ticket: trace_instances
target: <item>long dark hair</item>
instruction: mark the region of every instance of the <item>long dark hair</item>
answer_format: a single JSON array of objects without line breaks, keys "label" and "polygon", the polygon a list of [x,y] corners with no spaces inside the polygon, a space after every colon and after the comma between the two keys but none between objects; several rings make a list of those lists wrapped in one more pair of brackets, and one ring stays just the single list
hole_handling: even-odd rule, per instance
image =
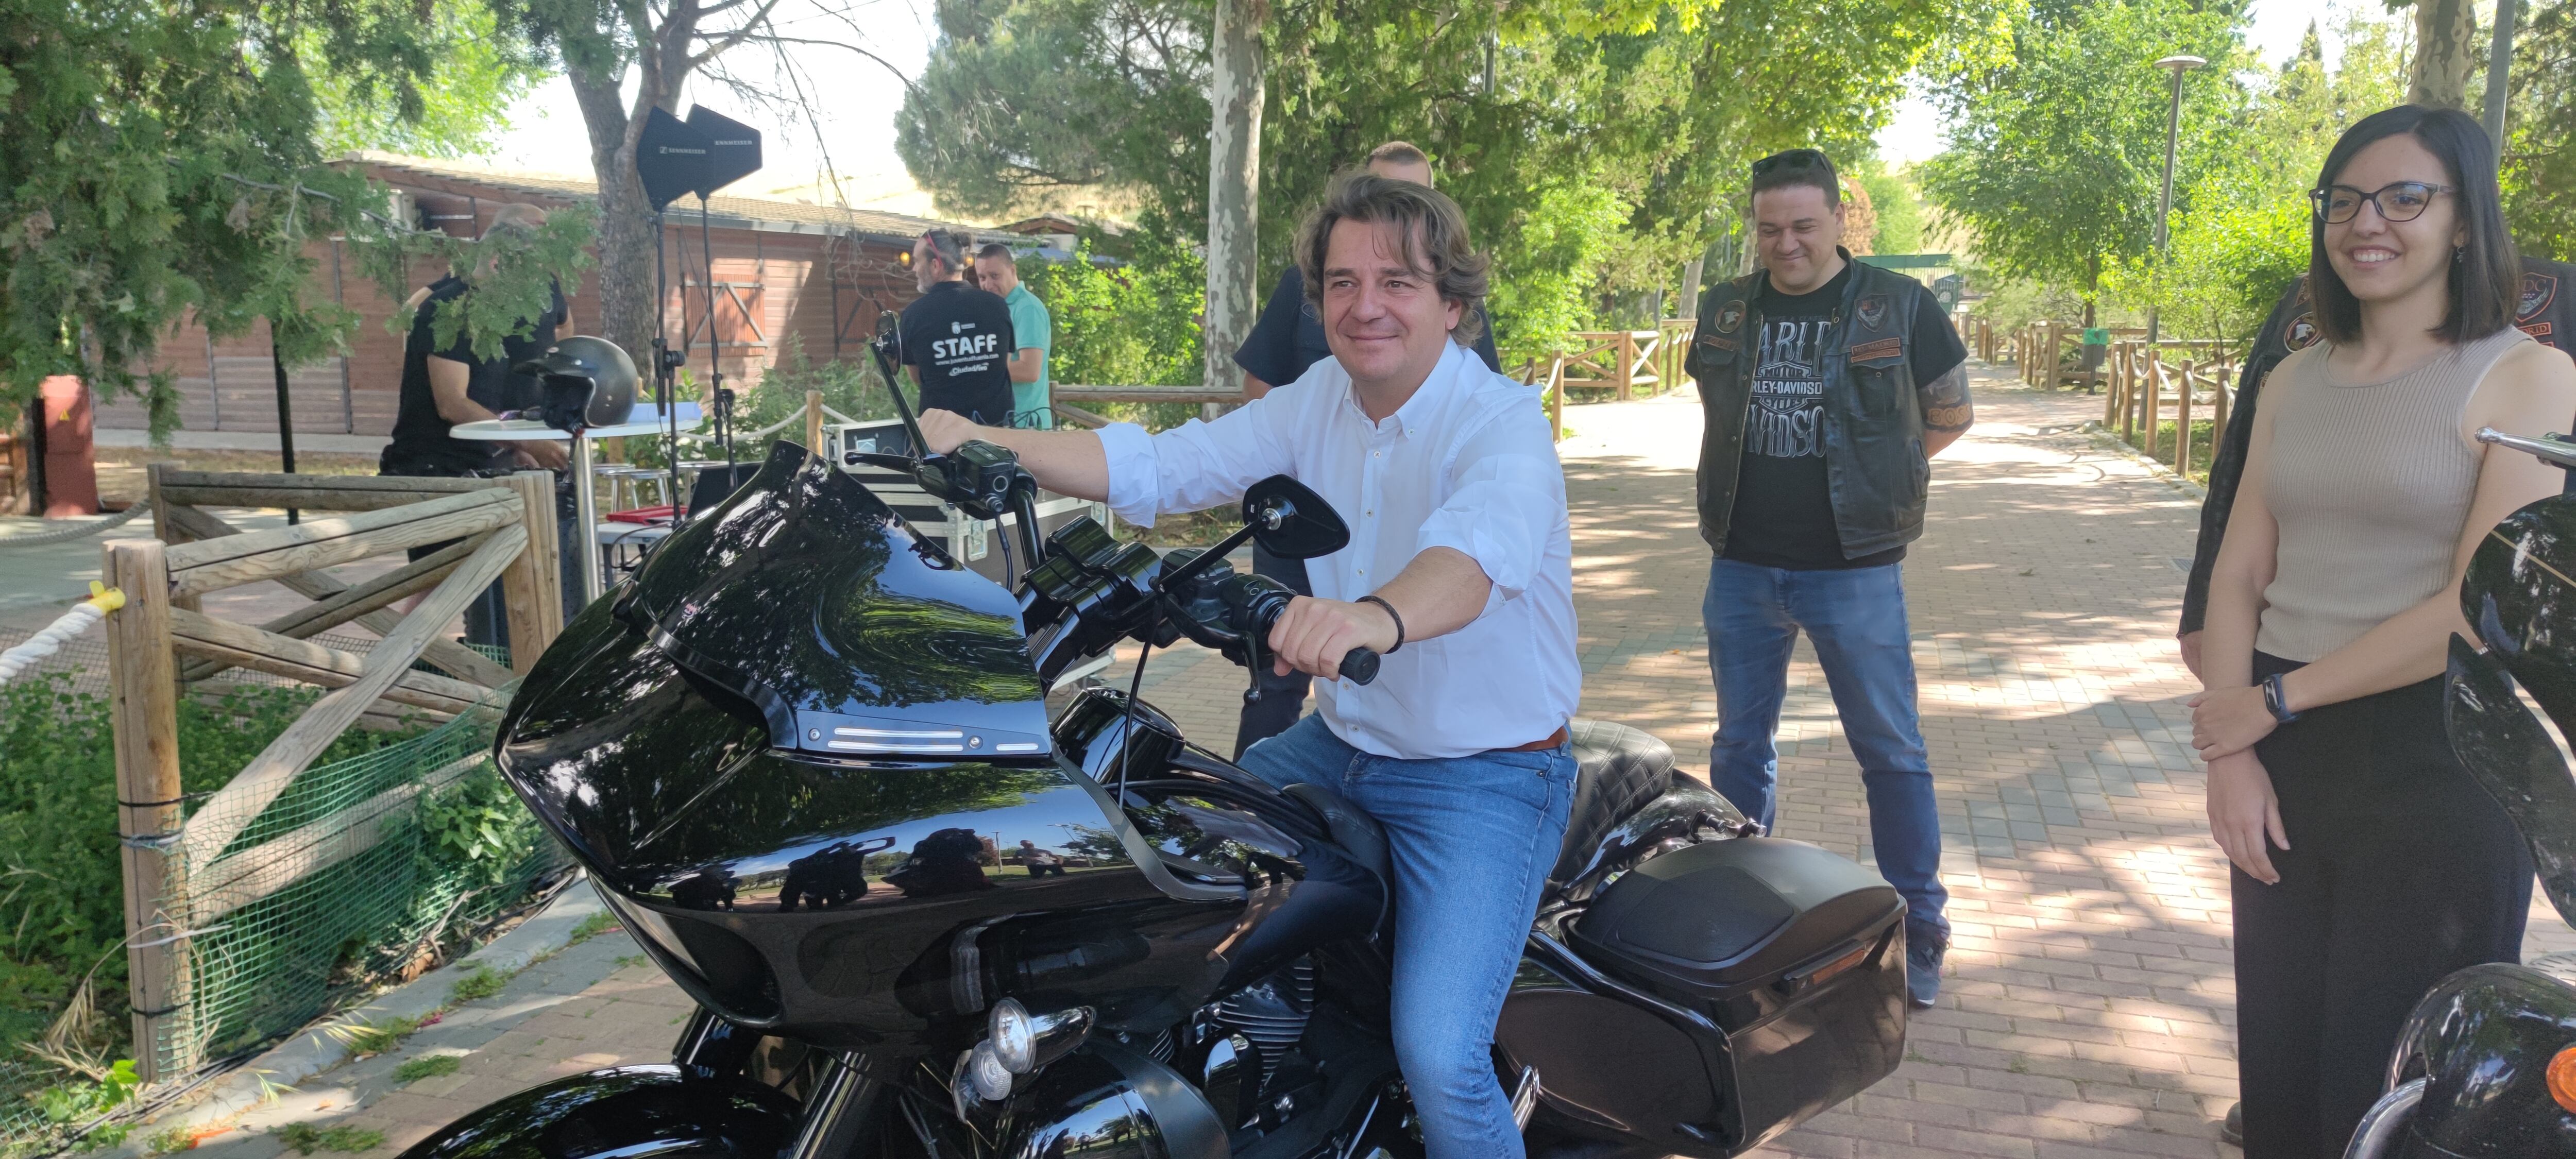
[{"label": "long dark hair", "polygon": [[[2322,191],[2336,180],[2359,152],[2382,139],[2409,134],[2443,164],[2454,197],[2463,244],[2447,272],[2449,306],[2435,333],[2454,345],[2484,338],[2510,325],[2521,278],[2521,262],[2503,217],[2493,143],[2479,123],[2461,111],[2408,104],[2373,113],[2345,131],[2327,157],[2314,187]],[[2361,323],[2360,303],[2330,265],[2325,240],[2326,224],[2321,210],[2312,214],[2310,284],[2316,304],[2315,322],[2326,339],[2342,344],[2358,339]]]}]

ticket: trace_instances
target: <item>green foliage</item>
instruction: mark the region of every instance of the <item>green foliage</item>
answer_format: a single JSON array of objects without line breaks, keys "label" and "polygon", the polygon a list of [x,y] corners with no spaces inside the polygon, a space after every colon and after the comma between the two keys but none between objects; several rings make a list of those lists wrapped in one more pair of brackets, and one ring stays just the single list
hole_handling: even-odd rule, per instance
[{"label": "green foliage", "polygon": [[[102,1050],[123,1053],[126,1033],[123,891],[117,841],[113,741],[105,698],[74,691],[63,674],[31,674],[0,688],[0,1057],[18,1057],[17,1044],[33,1039],[88,978],[102,1017],[95,1020]],[[318,695],[311,691],[245,687],[223,696],[182,698],[177,720],[183,790],[198,795],[220,787],[292,721]],[[324,762],[345,759],[404,738],[400,735],[351,729],[319,759]]]},{"label": "green foliage", "polygon": [[[873,359],[864,349],[852,349],[850,357],[817,363],[806,354],[800,336],[792,332],[785,338],[777,363],[765,370],[757,386],[737,400],[736,428],[755,431],[802,412],[808,390],[820,390],[825,406],[854,420],[891,419],[897,415]],[[778,436],[795,441],[804,437],[800,426],[779,432]],[[907,383],[907,401],[914,398]]]},{"label": "green foliage", "polygon": [[396,1067],[393,1077],[397,1083],[406,1084],[429,1078],[440,1077],[457,1073],[461,1068],[461,1060],[455,1055],[440,1054],[408,1059]]},{"label": "green foliage", "polygon": [[531,853],[539,834],[535,820],[494,768],[486,765],[422,800],[418,814],[424,857],[460,861],[469,868],[470,878],[477,887],[496,885],[507,879]]},{"label": "green foliage", "polygon": [[1850,167],[1850,178],[1860,184],[1869,196],[1876,219],[1876,232],[1872,252],[1879,254],[1907,254],[1923,252],[1923,213],[1919,203],[1920,191],[1907,173],[1889,169],[1873,156]]},{"label": "green foliage", "polygon": [[2513,91],[2502,175],[2507,213],[2517,241],[2525,253],[2576,262],[2576,137],[2568,128],[2576,123],[2576,0],[2552,0],[2523,5],[2525,24],[2517,41],[2510,81]]},{"label": "green foliage", "polygon": [[2239,136],[2248,95],[2236,76],[2242,60],[2237,5],[2194,5],[2185,0],[2096,0],[2036,5],[2008,17],[2000,60],[1954,62],[1939,78],[1938,96],[1953,118],[1946,151],[1920,167],[1923,188],[1945,213],[1974,232],[1977,256],[2004,276],[2073,289],[2091,303],[2110,265],[2144,258],[2152,245],[2165,145],[2171,80],[2153,61],[2181,52],[2204,57],[2211,64],[2185,76],[2175,204],[2187,210],[2198,177],[2241,154]]},{"label": "green foliage", "polygon": [[1140,231],[1126,264],[1110,267],[1098,265],[1088,240],[1080,245],[1073,260],[1050,264],[1031,257],[1019,262],[1024,283],[1049,309],[1054,329],[1049,365],[1051,381],[1062,384],[1113,385],[1182,385],[1199,383],[1202,372],[1198,315],[1204,296],[1204,264],[1195,251],[1174,244],[1161,231]]},{"label": "green foliage", "polygon": [[[489,152],[496,135],[507,128],[506,111],[542,79],[545,71],[515,38],[506,34],[491,6],[478,0],[432,0],[415,11],[426,12],[434,44],[426,83],[415,86],[410,115],[403,112],[404,95],[362,76],[319,70],[312,77],[319,146],[326,155],[370,148],[432,157],[465,157]],[[318,57],[322,37],[309,33],[298,45],[309,63]]]},{"label": "green foliage", "polygon": [[[1904,77],[1974,5],[1974,0],[1632,1],[1607,7],[1573,0],[1513,0],[1463,11],[1390,0],[1275,8],[1265,28],[1267,72],[1258,221],[1264,286],[1286,263],[1290,237],[1331,176],[1384,139],[1406,138],[1432,154],[1440,183],[1466,209],[1474,237],[1496,257],[1498,333],[1526,357],[1652,289],[1669,289],[1681,263],[1723,232],[1748,161],[1788,145],[1821,144],[1858,156],[1900,93]],[[1144,201],[1145,232],[1188,244],[1204,236],[1208,114],[1207,8],[1196,0],[991,0],[940,5],[942,38],[898,118],[897,149],[918,181],[958,212],[1003,214],[1077,186],[1100,185]],[[1196,382],[1196,360],[1172,358],[1174,381]],[[1488,35],[1498,44],[1491,91],[1482,83]],[[1604,229],[1601,207],[1616,206],[1621,219]],[[1528,307],[1532,322],[1503,310],[1505,302]],[[1552,215],[1569,207],[1580,216],[1571,227]],[[1060,370],[1059,381],[1102,381]]]},{"label": "green foliage", "polygon": [[1506,367],[1571,351],[1575,344],[1569,334],[1597,327],[1595,287],[1601,282],[1602,267],[1629,214],[1629,206],[1613,191],[1595,183],[1555,185],[1542,191],[1521,233],[1522,263],[1518,275],[1496,280],[1488,304],[1496,325],[1497,349]]},{"label": "green foliage", "polygon": [[278,1127],[272,1134],[283,1146],[308,1156],[319,1150],[342,1152],[363,1152],[382,1145],[385,1139],[384,1132],[344,1125],[316,1129],[312,1124],[297,1123]]},{"label": "green foliage", "polygon": [[591,914],[579,923],[569,937],[567,945],[580,945],[599,934],[618,928],[620,924],[617,916],[605,910]]},{"label": "green foliage", "polygon": [[341,1041],[347,1054],[354,1058],[371,1057],[391,1050],[420,1029],[423,1023],[418,1017],[402,1016],[379,1023],[346,1023],[330,1028],[331,1033]]},{"label": "green foliage", "polygon": [[338,347],[356,316],[328,300],[306,301],[310,242],[340,232],[366,250],[389,232],[362,214],[385,199],[362,178],[324,164],[316,96],[317,76],[409,122],[426,114],[425,87],[446,47],[439,25],[399,0],[284,0],[252,7],[34,0],[0,10],[0,91],[10,102],[0,130],[0,308],[0,414],[14,415],[48,374],[81,374],[105,399],[140,395],[157,433],[176,425],[176,388],[146,371],[161,338],[181,319],[194,317],[218,338],[239,335],[265,317],[289,363],[308,362]]},{"label": "green foliage", "polygon": [[461,1004],[480,1000],[498,994],[507,983],[508,977],[495,971],[485,965],[478,965],[476,969],[452,984],[449,997],[452,1004]]},{"label": "green foliage", "polygon": [[2179,216],[2173,231],[2171,252],[2165,262],[2122,263],[2106,275],[2106,286],[2124,300],[2159,306],[2165,332],[2174,337],[2217,338],[2249,343],[2291,282],[2309,268],[2309,207],[2303,195],[2275,194],[2267,203],[2207,202]]}]

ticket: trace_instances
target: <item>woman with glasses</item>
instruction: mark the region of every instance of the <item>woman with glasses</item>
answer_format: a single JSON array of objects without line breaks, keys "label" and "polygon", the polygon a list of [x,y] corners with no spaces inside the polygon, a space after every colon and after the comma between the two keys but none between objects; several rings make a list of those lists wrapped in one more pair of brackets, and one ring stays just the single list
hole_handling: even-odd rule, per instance
[{"label": "woman with glasses", "polygon": [[2247,1159],[2334,1159],[2381,1088],[2388,1056],[2411,1005],[2439,978],[2474,963],[2518,960],[2533,870],[2511,823],[2454,759],[2444,733],[2441,696],[2449,637],[2472,634],[2455,594],[2474,546],[2503,515],[2561,489],[2560,472],[2525,454],[2490,452],[2473,438],[2481,426],[2528,434],[2557,429],[2576,408],[2576,365],[2511,326],[2520,266],[2501,214],[2492,146],[2477,122],[2460,112],[2403,106],[2364,118],[2330,152],[2313,195],[2311,279],[2322,340],[2288,358],[2270,377],[2212,585],[2204,652],[2205,691],[2194,699],[2194,745],[2209,767],[2206,812],[2231,863],[2242,1115]]}]

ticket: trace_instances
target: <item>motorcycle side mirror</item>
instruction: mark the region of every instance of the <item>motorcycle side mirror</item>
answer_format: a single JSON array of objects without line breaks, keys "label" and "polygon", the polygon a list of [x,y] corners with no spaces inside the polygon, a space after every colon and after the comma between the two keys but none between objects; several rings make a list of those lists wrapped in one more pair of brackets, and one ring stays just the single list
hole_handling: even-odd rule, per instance
[{"label": "motorcycle side mirror", "polygon": [[1190,581],[1209,570],[1248,539],[1256,540],[1263,549],[1284,558],[1305,559],[1330,554],[1348,544],[1348,528],[1327,500],[1287,475],[1273,475],[1248,487],[1241,504],[1244,526],[1191,560],[1161,575],[1154,584],[1158,593],[1185,591]]},{"label": "motorcycle side mirror", "polygon": [[1311,489],[1285,475],[1274,475],[1256,483],[1246,491],[1242,507],[1243,521],[1260,547],[1274,556],[1292,559],[1306,559],[1331,554],[1348,544],[1349,529],[1329,503]]}]

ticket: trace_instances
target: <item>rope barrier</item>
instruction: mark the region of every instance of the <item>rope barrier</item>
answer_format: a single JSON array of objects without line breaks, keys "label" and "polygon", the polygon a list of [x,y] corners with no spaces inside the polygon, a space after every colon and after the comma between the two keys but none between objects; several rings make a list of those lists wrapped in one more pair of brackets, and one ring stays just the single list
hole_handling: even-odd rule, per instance
[{"label": "rope barrier", "polygon": [[75,606],[50,625],[25,641],[0,653],[0,683],[6,683],[44,658],[58,651],[65,642],[81,634],[125,603],[125,596],[120,590],[106,587],[97,580],[90,583],[91,596]]},{"label": "rope barrier", "polygon": [[74,540],[117,528],[148,512],[149,500],[135,504],[111,517],[59,528],[14,535],[0,536],[0,548],[37,546]]}]

